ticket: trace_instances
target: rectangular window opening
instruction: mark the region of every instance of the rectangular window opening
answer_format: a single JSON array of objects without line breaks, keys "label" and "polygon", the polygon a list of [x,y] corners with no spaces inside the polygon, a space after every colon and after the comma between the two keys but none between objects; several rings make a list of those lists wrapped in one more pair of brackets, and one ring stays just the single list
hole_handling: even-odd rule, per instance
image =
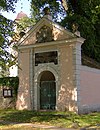
[{"label": "rectangular window opening", "polygon": [[52,52],[47,52],[35,53],[35,66],[38,66],[38,64],[49,63],[54,63],[55,65],[58,64],[58,55],[57,51],[50,51]]}]

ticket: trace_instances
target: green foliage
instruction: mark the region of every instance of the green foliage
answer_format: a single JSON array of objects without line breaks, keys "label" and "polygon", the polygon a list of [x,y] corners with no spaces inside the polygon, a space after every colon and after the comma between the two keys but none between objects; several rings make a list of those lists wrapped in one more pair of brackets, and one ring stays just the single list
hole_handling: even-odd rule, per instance
[{"label": "green foliage", "polygon": [[76,4],[75,2],[72,1],[74,0],[69,0],[71,6],[73,11],[73,13],[68,15],[67,18],[67,20],[69,24],[75,22],[79,24],[79,29],[81,33],[81,37],[82,35],[86,40],[84,44],[82,46],[82,52],[89,56],[90,57],[97,60],[99,63],[100,61],[100,41],[99,43],[100,35],[100,19],[99,21],[100,13],[100,2],[97,0],[93,1],[95,0],[89,0],[88,2],[85,0],[80,1],[76,0]]},{"label": "green foliage", "polygon": [[34,25],[35,23],[35,18],[23,17],[22,20],[21,18],[17,24],[17,28],[18,32],[23,32],[28,28]]},{"label": "green foliage", "polygon": [[0,78],[0,86],[5,86],[13,89],[14,91],[15,96],[17,96],[17,92],[19,83],[19,78],[17,77],[3,77],[5,78]]},{"label": "green foliage", "polygon": [[9,42],[9,37],[13,35],[13,27],[12,29],[13,25],[13,22],[7,19],[1,15],[0,16],[0,66],[3,70],[7,70],[6,69],[7,62],[9,65],[12,57],[12,56],[9,52],[8,50],[10,41]]},{"label": "green foliage", "polygon": [[10,12],[8,11],[13,11],[13,13],[15,8],[14,4],[17,3],[18,0],[12,0],[14,1],[10,0],[1,0],[0,3],[0,10],[6,11]]},{"label": "green foliage", "polygon": [[54,20],[57,21],[61,21],[58,23],[65,27],[71,30],[72,30],[72,25],[73,23],[77,23],[79,26],[79,30],[81,34],[81,36],[85,38],[86,40],[84,44],[82,46],[82,52],[86,54],[88,56],[95,59],[99,62],[100,62],[100,1],[98,0],[81,0],[83,1],[75,0],[64,0],[67,1],[68,10],[65,11],[62,5],[63,5],[62,1],[60,0],[52,0],[54,1],[48,0],[44,0],[40,2],[38,1],[40,0],[32,0],[31,5],[32,10],[32,14],[37,18],[35,19],[39,19],[42,13],[42,17],[43,15],[43,11],[44,7],[48,6],[51,10],[51,15],[52,15]]},{"label": "green foliage", "polygon": [[[12,54],[10,54],[10,52],[8,50],[10,43],[10,42],[9,38],[13,36],[13,28],[14,26],[13,21],[10,20],[6,18],[0,13],[0,70],[1,68],[3,72],[7,70],[5,69],[9,69],[6,67],[11,66],[12,57],[13,58],[14,58]],[[13,0],[1,0],[0,3],[0,11],[5,11],[9,12],[10,11],[14,12],[14,4],[18,1],[16,0],[11,1]]]}]

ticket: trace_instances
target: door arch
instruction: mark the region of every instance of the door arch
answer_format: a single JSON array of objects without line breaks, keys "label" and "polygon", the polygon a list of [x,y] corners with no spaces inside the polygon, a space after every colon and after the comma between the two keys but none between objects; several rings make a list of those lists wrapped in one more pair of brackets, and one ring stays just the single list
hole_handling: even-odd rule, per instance
[{"label": "door arch", "polygon": [[56,86],[55,77],[52,72],[48,71],[45,71],[41,73],[40,82],[40,109],[49,109],[54,110],[56,105]]}]

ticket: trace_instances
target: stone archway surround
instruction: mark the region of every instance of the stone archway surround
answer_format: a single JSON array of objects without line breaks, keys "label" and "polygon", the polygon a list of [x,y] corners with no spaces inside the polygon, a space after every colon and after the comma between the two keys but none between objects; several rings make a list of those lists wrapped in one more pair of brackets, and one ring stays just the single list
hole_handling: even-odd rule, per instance
[{"label": "stone archway surround", "polygon": [[[35,110],[39,110],[40,108],[40,101],[39,90],[39,86],[40,78],[42,74],[42,72],[47,71],[51,72],[54,76],[55,77],[56,87],[56,98],[57,100],[58,87],[58,83],[59,85],[58,80],[58,74],[56,70],[52,67],[48,66],[43,66],[45,67],[40,67],[40,70],[39,68],[34,77],[34,98],[33,96],[34,104],[34,108]],[[57,105],[57,104],[56,103],[56,105]]]}]

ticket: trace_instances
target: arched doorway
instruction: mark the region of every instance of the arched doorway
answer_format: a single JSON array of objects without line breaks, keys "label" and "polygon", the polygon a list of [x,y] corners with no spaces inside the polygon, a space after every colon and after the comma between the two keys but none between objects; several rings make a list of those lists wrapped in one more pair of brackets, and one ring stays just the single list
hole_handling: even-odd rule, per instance
[{"label": "arched doorway", "polygon": [[43,71],[45,72],[42,72],[40,79],[40,109],[47,109],[54,110],[56,105],[56,87],[55,78],[52,72],[48,71]]}]

